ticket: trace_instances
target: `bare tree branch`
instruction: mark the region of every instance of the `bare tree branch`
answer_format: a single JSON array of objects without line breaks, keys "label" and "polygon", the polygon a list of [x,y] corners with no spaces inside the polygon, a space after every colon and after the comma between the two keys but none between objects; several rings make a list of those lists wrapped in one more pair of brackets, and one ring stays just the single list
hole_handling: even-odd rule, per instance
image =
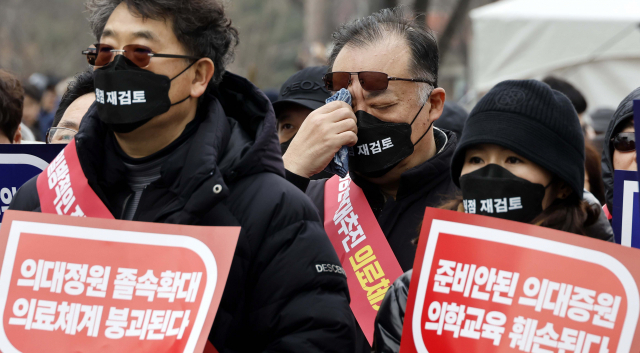
[{"label": "bare tree branch", "polygon": [[449,21],[443,33],[440,37],[438,42],[439,45],[440,61],[443,62],[446,55],[447,55],[454,37],[459,28],[462,27],[468,11],[470,0],[458,0],[457,4],[453,11]]}]

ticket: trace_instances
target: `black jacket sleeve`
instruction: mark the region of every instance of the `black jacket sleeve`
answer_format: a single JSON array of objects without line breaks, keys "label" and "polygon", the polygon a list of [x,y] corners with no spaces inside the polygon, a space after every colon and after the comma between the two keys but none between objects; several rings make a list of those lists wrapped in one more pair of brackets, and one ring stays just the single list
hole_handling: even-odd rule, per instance
[{"label": "black jacket sleeve", "polygon": [[285,170],[286,177],[287,181],[291,182],[294,185],[303,192],[307,192],[306,191],[311,179],[303,177],[289,171],[290,170]]},{"label": "black jacket sleeve", "polygon": [[[254,303],[256,307],[251,313],[250,321],[258,326],[258,332],[268,333],[269,344],[265,352],[355,352],[355,321],[350,309],[346,279],[336,255],[319,222],[299,222],[284,229],[272,237],[277,238],[287,233],[296,234],[295,238],[286,243],[281,243],[276,256],[270,260],[259,280],[256,289],[257,297]],[[320,236],[327,238],[326,243]]]},{"label": "black jacket sleeve", "polygon": [[409,287],[412,273],[411,269],[399,277],[388,290],[379,309],[375,322],[374,331],[374,352],[379,353],[397,353],[400,349],[400,345]]},{"label": "black jacket sleeve", "polygon": [[[238,351],[249,352],[257,351],[268,352],[336,352],[353,353],[355,349],[356,325],[349,304],[348,287],[344,271],[312,203],[302,192],[279,177],[271,177],[264,183],[248,182],[238,186],[238,199],[247,200],[247,203],[234,202],[231,212],[239,217],[242,228],[252,252],[245,289],[244,327],[234,339]],[[239,244],[236,250],[236,257],[242,250],[243,244]],[[237,196],[231,195],[230,200]]]},{"label": "black jacket sleeve", "polygon": [[37,189],[37,176],[35,176],[20,187],[14,196],[11,203],[9,207],[10,210],[27,211],[31,211],[40,212],[40,203],[38,194]]}]

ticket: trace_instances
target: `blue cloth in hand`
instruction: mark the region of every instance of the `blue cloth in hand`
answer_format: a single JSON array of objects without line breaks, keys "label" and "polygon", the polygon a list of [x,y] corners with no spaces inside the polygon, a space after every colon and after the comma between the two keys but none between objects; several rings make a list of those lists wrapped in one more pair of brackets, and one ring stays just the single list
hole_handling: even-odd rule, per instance
[{"label": "blue cloth in hand", "polygon": [[[336,174],[342,178],[346,176],[348,172],[348,159],[349,155],[353,155],[353,148],[346,146],[342,146],[338,152],[336,153],[331,161],[324,170],[325,171],[332,174]],[[326,99],[325,103],[329,103],[335,101],[343,101],[350,105],[352,104],[352,101],[350,93],[348,90],[343,88],[332,96]]]}]

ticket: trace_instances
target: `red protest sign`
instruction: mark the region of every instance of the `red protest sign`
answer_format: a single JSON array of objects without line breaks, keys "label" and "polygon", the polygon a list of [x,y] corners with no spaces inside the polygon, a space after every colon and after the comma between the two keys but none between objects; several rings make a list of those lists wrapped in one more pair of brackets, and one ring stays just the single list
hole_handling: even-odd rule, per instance
[{"label": "red protest sign", "polygon": [[401,352],[573,352],[577,353],[600,352],[637,352],[640,348],[640,334],[637,325],[640,311],[638,250],[551,229],[488,217],[443,210],[427,208],[423,224],[411,281],[401,344]]},{"label": "red protest sign", "polygon": [[8,211],[5,216],[0,233],[0,258],[2,265],[0,276],[0,352],[13,352],[106,352],[157,351],[170,352],[203,352],[223,292],[239,233],[239,227],[202,227],[61,216],[48,214]]}]

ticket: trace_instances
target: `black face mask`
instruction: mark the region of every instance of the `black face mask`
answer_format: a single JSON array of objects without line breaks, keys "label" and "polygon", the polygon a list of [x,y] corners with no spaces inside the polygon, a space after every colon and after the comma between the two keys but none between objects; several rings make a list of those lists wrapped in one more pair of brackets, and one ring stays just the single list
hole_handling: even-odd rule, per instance
[{"label": "black face mask", "polygon": [[536,184],[522,178],[517,177],[506,169],[496,164],[490,164],[482,168],[460,177],[460,183],[462,191],[464,208],[466,213],[472,213],[484,215],[526,223],[530,223],[543,211],[542,204],[546,190],[551,183],[545,187],[540,184]]},{"label": "black face mask", "polygon": [[157,74],[139,67],[122,55],[117,55],[113,61],[107,65],[94,71],[94,84],[96,92],[96,101],[99,118],[115,132],[124,133],[130,132],[145,124],[153,118],[166,112],[174,105],[184,102],[191,96],[172,104],[169,95],[171,81],[191,67],[195,62],[190,65],[172,79],[166,76]]},{"label": "black face mask", "polygon": [[294,134],[294,136],[285,142],[280,144],[281,148],[282,157],[286,152],[290,144],[295,136]]},{"label": "black face mask", "polygon": [[358,133],[357,134],[358,140],[357,144],[353,147],[353,155],[349,159],[349,168],[367,177],[374,178],[383,176],[414,152],[414,146],[427,134],[431,127],[432,123],[422,136],[415,144],[411,142],[412,125],[424,107],[424,104],[418,112],[410,124],[404,123],[399,123],[385,122],[366,112],[361,110],[356,112]]}]

